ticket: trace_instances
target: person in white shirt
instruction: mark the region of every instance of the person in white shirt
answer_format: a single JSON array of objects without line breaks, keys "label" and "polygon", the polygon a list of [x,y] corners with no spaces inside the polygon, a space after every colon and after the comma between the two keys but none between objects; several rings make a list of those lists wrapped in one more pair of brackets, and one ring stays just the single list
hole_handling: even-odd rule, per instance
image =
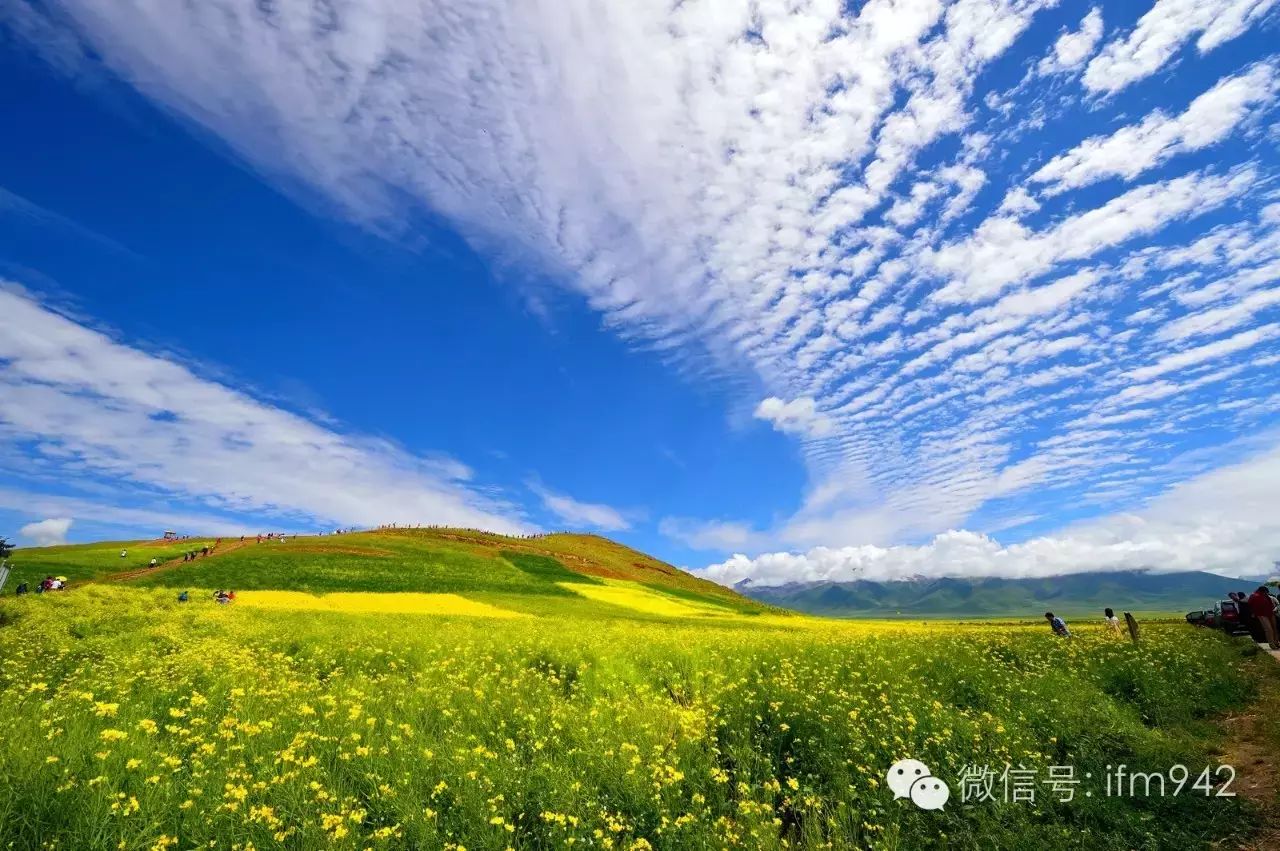
[{"label": "person in white shirt", "polygon": [[1121,627],[1119,619],[1115,615],[1113,609],[1108,607],[1104,611],[1104,624],[1108,632],[1117,633],[1121,632]]}]

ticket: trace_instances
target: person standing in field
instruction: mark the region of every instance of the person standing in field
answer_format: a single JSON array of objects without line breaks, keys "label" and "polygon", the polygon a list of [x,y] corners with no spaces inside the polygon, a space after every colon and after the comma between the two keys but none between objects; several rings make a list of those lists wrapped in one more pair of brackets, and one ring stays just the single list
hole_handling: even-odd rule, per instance
[{"label": "person standing in field", "polygon": [[1119,634],[1121,628],[1119,620],[1115,615],[1112,608],[1109,607],[1104,609],[1104,625],[1109,633]]},{"label": "person standing in field", "polygon": [[1248,604],[1253,614],[1261,624],[1267,643],[1272,650],[1280,650],[1280,641],[1277,637],[1276,612],[1277,608],[1275,600],[1271,597],[1266,586],[1261,586],[1249,597]]},{"label": "person standing in field", "polygon": [[1254,615],[1247,596],[1244,592],[1232,592],[1228,595],[1236,604],[1242,626],[1248,630],[1252,640],[1261,643],[1265,643],[1266,637],[1260,620]]},{"label": "person standing in field", "polygon": [[1056,616],[1051,612],[1046,612],[1045,617],[1049,622],[1054,634],[1064,637],[1071,637],[1071,634],[1065,622],[1062,618]]}]

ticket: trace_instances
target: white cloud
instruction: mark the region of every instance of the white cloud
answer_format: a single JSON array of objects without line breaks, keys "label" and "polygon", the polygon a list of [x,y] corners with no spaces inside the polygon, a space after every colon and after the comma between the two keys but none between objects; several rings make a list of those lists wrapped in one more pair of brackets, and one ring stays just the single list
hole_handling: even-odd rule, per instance
[{"label": "white cloud", "polygon": [[[119,486],[98,491],[100,499],[51,494],[15,488],[0,487],[0,507],[24,514],[45,514],[78,517],[82,522],[135,531],[145,536],[158,537],[165,529],[176,529],[185,533],[211,535],[236,535],[259,531],[261,527],[244,519],[234,519],[208,512],[204,513],[177,508],[171,503],[136,506],[113,504],[104,500],[120,499]],[[301,523],[274,527],[281,531],[306,532],[317,531],[314,525]]]},{"label": "white cloud", "polygon": [[954,280],[933,294],[940,301],[981,301],[996,295],[1009,284],[1036,278],[1059,262],[1085,259],[1141,235],[1160,229],[1171,221],[1190,216],[1201,215],[1248,190],[1254,179],[1254,173],[1248,169],[1225,175],[1197,173],[1136,188],[1098,207],[1068,218],[1047,230],[1035,233],[1014,219],[994,216],[981,224],[970,239],[946,245],[924,258],[938,273]]},{"label": "white cloud", "polygon": [[464,486],[470,471],[453,460],[417,457],[386,441],[342,433],[200,376],[176,361],[130,347],[68,319],[15,292],[0,290],[0,388],[6,403],[0,415],[0,444],[29,446],[36,462],[70,482],[87,477],[106,477],[121,483],[117,501],[150,487],[201,504],[204,509],[238,516],[303,517],[344,524],[435,523],[514,531],[524,528],[509,508]]},{"label": "white cloud", "polygon": [[751,558],[739,554],[703,570],[706,576],[727,585],[750,578],[754,584],[773,585],[794,581],[894,580],[915,577],[965,576],[1040,577],[1083,572],[1150,568],[1162,571],[1204,570],[1233,575],[1256,575],[1269,571],[1280,547],[1280,515],[1274,508],[1280,501],[1280,449],[1273,448],[1251,458],[1192,479],[1159,496],[1141,511],[1105,517],[1020,543],[1003,546],[990,536],[964,530],[943,532],[922,546],[853,546],[840,548],[818,547],[803,553],[774,552]]},{"label": "white cloud", "polygon": [[702,521],[685,518],[664,518],[660,521],[658,529],[661,534],[694,550],[709,551],[729,551],[751,548],[763,543],[766,538],[747,524],[729,521]]},{"label": "white cloud", "polygon": [[36,547],[52,546],[66,543],[67,535],[73,523],[72,518],[49,518],[43,520],[27,524],[19,529],[19,534],[33,543]]},{"label": "white cloud", "polygon": [[925,181],[913,185],[910,196],[897,200],[886,215],[886,219],[898,227],[903,227],[913,223],[919,219],[929,201],[938,195],[941,190],[937,183]]},{"label": "white cloud", "polygon": [[1039,210],[1042,205],[1023,187],[1019,186],[1012,189],[1008,192],[997,210],[998,213],[1007,214],[1016,218],[1025,214],[1033,213]]},{"label": "white cloud", "polygon": [[1052,54],[1042,59],[1038,67],[1040,73],[1044,74],[1069,72],[1079,67],[1091,55],[1102,36],[1103,28],[1103,18],[1101,8],[1093,7],[1082,20],[1078,31],[1064,33],[1055,43]]},{"label": "white cloud", "polygon": [[774,397],[768,397],[760,402],[753,413],[756,418],[770,422],[777,430],[787,433],[810,437],[821,437],[831,434],[834,429],[834,423],[829,417],[818,411],[815,400],[810,397],[803,397],[787,401]]},{"label": "white cloud", "polygon": [[1163,357],[1157,362],[1133,370],[1129,375],[1134,381],[1143,381],[1174,371],[1197,365],[1248,349],[1280,335],[1280,324],[1274,323],[1240,332],[1230,337],[1208,343]]},{"label": "white cloud", "polygon": [[31,45],[50,64],[66,75],[77,77],[92,77],[94,72],[81,40],[64,26],[62,21],[54,16],[21,0],[0,0],[0,19],[15,36]]},{"label": "white cloud", "polygon": [[1249,293],[1237,301],[1195,313],[1188,314],[1164,325],[1156,333],[1157,339],[1164,341],[1181,341],[1194,336],[1222,333],[1235,328],[1253,318],[1256,314],[1280,304],[1280,287]]},{"label": "white cloud", "polygon": [[1156,72],[1169,61],[1184,44],[1199,35],[1195,46],[1203,54],[1242,34],[1265,15],[1275,5],[1275,0],[1158,0],[1127,36],[1108,43],[1089,64],[1083,77],[1084,86],[1095,92],[1113,93]]},{"label": "white cloud", "polygon": [[1170,117],[1160,110],[1153,111],[1142,122],[1125,127],[1108,136],[1092,136],[1073,149],[1052,159],[1029,177],[1032,183],[1045,184],[1044,192],[1051,196],[1113,177],[1129,180],[1179,154],[1198,150],[1220,142],[1260,107],[1272,105],[1280,87],[1280,78],[1273,63],[1259,63],[1244,73],[1224,79],[1194,100],[1183,113]]},{"label": "white cloud", "polygon": [[531,480],[527,485],[542,501],[545,508],[567,523],[579,527],[586,527],[607,531],[617,531],[629,529],[632,525],[621,512],[609,506],[602,504],[582,502],[563,494],[552,491]]}]

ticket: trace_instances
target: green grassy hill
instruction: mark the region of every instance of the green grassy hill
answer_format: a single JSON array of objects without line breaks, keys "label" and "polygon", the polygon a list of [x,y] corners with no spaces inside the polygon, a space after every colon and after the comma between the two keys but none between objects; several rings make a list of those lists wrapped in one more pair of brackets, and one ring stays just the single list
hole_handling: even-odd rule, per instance
[{"label": "green grassy hill", "polygon": [[[583,613],[618,614],[619,607],[643,614],[677,613],[685,609],[737,615],[766,612],[773,608],[605,538],[593,535],[559,534],[527,538],[456,529],[390,529],[339,535],[289,537],[285,543],[256,537],[190,540],[181,542],[137,541],[20,549],[14,553],[11,588],[24,581],[33,585],[47,575],[66,576],[74,583],[87,581],[180,589],[289,590],[320,594],[340,592],[403,592],[462,595],[469,599],[522,613],[541,613],[564,607]],[[182,553],[217,543],[209,556],[183,563]],[[161,563],[154,570],[147,567],[153,557]]]},{"label": "green grassy hill", "polygon": [[11,560],[12,572],[5,589],[10,594],[18,584],[25,582],[32,586],[47,576],[65,576],[73,583],[97,579],[121,572],[145,568],[153,557],[162,562],[181,558],[184,551],[196,550],[215,541],[210,538],[198,538],[179,542],[161,541],[110,541],[85,544],[16,549]]}]

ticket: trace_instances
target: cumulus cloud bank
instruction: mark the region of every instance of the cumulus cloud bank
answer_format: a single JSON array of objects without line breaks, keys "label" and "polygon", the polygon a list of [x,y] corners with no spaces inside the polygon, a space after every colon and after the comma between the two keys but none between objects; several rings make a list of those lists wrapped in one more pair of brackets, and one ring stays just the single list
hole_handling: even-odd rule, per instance
[{"label": "cumulus cloud bank", "polygon": [[30,541],[36,546],[51,546],[66,543],[67,535],[73,523],[72,518],[51,518],[27,524],[19,528],[19,534]]},{"label": "cumulus cloud bank", "polygon": [[965,576],[1040,577],[1101,570],[1150,569],[1161,571],[1205,570],[1232,575],[1263,575],[1269,572],[1280,549],[1280,514],[1275,510],[1276,482],[1280,474],[1279,446],[1241,463],[1224,467],[1174,487],[1137,513],[1110,516],[1017,544],[1001,545],[993,537],[968,531],[946,531],[922,546],[852,546],[840,548],[817,547],[803,553],[776,552],[751,558],[740,554],[705,569],[706,576],[729,585],[749,578],[754,584],[773,585],[794,581],[896,580],[916,577]]},{"label": "cumulus cloud bank", "polygon": [[[674,4],[409,0],[271,4],[224,0],[178,5],[160,0],[59,0],[56,9],[10,0],[11,19],[62,67],[99,63],[287,186],[302,182],[330,199],[341,213],[380,231],[409,227],[422,210],[446,217],[481,250],[543,268],[583,297],[622,337],[745,374],[768,420],[801,436],[812,484],[795,515],[764,531],[684,520],[671,528],[769,538],[779,547],[887,545],[1057,503],[1100,516],[1179,483],[1185,476],[1162,461],[1200,445],[1255,432],[1280,406],[1275,322],[1280,281],[1280,212],[1274,143],[1262,130],[1277,98],[1274,56],[1229,53],[1248,33],[1269,23],[1277,0],[1157,0],[1149,9],[1063,10],[1050,0],[802,0],[786,4],[707,0]],[[1198,63],[1210,54],[1225,77],[1208,77]]]}]

